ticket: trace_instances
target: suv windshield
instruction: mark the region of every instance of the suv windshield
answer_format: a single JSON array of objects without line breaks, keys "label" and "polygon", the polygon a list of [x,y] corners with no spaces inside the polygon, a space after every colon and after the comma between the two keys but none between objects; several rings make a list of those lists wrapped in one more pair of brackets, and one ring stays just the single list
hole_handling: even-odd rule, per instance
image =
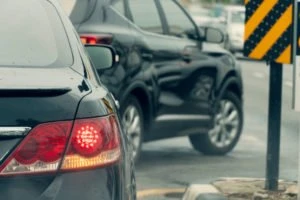
[{"label": "suv windshield", "polygon": [[0,45],[3,50],[0,53],[0,66],[41,67],[67,67],[71,65],[73,61],[71,50],[65,30],[57,12],[54,6],[46,0],[10,0],[8,1],[3,1],[0,7],[0,24],[3,24],[0,28],[1,37],[0,40]]}]

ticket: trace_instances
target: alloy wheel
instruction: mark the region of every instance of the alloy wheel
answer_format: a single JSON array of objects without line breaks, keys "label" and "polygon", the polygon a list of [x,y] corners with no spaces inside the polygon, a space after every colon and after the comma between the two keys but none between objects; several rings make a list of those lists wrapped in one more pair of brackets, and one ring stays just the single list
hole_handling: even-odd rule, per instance
[{"label": "alloy wheel", "polygon": [[141,121],[141,117],[137,108],[133,105],[129,105],[124,111],[122,119],[129,138],[131,141],[133,148],[133,158],[135,159],[137,155],[141,145],[142,128]]},{"label": "alloy wheel", "polygon": [[215,146],[219,148],[223,148],[228,146],[232,144],[232,143],[235,139],[239,131],[240,119],[238,108],[236,107],[234,103],[228,100],[223,100],[220,102],[219,111],[215,117],[213,129],[209,131],[209,137],[211,141]]}]

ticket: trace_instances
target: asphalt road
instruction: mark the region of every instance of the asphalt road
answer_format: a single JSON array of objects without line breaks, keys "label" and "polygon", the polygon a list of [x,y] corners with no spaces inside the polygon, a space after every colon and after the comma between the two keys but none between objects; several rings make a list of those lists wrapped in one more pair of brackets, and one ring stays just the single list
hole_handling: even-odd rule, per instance
[{"label": "asphalt road", "polygon": [[[193,150],[186,137],[165,140],[148,143],[144,145],[140,161],[137,166],[137,184],[140,191],[145,189],[158,188],[184,187],[190,184],[195,183],[205,184],[221,177],[254,177],[259,178],[265,176],[265,165],[267,144],[266,140],[267,134],[268,87],[268,81],[269,69],[264,62],[257,62],[245,60],[240,60],[242,66],[245,91],[244,102],[245,122],[243,134],[239,143],[233,152],[223,157],[211,157],[205,156]],[[283,95],[282,122],[281,162],[280,169],[280,178],[291,180],[297,180],[298,172],[298,120],[300,115],[291,110],[292,92],[292,66],[284,66]]]}]

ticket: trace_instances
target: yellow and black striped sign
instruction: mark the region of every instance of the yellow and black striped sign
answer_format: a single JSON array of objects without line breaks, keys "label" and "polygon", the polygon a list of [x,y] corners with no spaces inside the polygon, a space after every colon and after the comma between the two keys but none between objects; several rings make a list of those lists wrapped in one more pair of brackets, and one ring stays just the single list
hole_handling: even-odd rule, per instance
[{"label": "yellow and black striped sign", "polygon": [[244,55],[250,58],[261,60],[274,61],[281,63],[290,64],[292,60],[292,52],[293,30],[293,0],[245,0],[246,8],[245,33],[244,38],[245,43],[244,46]]}]

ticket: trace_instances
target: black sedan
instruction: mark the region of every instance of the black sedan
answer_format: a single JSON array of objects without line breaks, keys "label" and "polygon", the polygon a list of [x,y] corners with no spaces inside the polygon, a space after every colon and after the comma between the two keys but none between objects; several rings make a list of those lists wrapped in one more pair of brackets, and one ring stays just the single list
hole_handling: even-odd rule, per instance
[{"label": "black sedan", "polygon": [[[113,97],[110,92],[103,87],[90,62],[81,43],[68,18],[64,14],[57,1],[53,0],[10,0],[1,2],[0,11],[0,33],[1,37],[0,42],[0,158],[0,199],[7,200],[81,200],[85,199],[96,200],[135,199],[135,182],[133,162],[126,136],[123,132],[120,124]],[[86,50],[92,55],[97,54],[97,58],[91,57],[97,67],[107,68],[113,65],[116,57],[113,48],[105,46],[87,46]]]},{"label": "black sedan", "polygon": [[83,43],[92,45],[101,44],[109,44],[115,47],[120,59],[118,63],[114,68],[107,70],[97,69],[102,81],[112,92],[120,103],[122,120],[134,147],[134,157],[138,158],[143,142],[159,139],[180,136],[189,136],[191,143],[195,149],[206,154],[222,155],[231,151],[237,143],[243,128],[243,92],[242,79],[239,65],[231,54],[215,44],[210,44],[206,42],[222,42],[222,34],[217,29],[205,27],[200,30],[190,16],[176,0],[112,0],[108,1],[98,0],[60,0],[81,37]]}]

